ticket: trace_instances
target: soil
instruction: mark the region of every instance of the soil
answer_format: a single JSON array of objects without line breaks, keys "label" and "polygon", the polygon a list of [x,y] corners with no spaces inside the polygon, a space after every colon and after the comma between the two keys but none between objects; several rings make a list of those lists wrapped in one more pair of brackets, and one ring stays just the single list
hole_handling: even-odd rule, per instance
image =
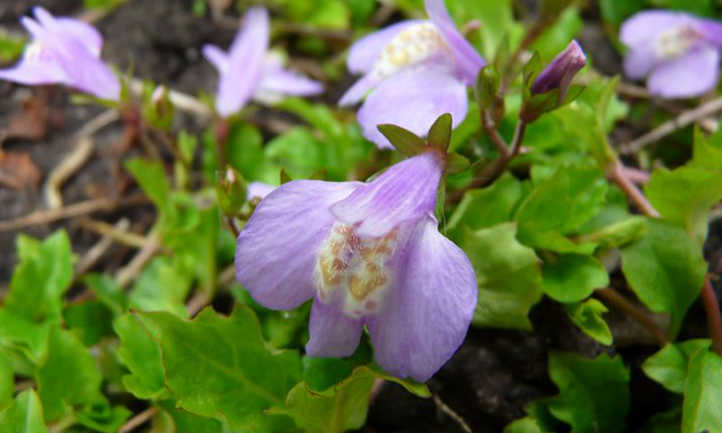
[{"label": "soil", "polygon": [[[465,343],[452,359],[429,383],[430,389],[449,407],[460,415],[476,433],[500,432],[507,423],[524,415],[524,408],[530,401],[557,393],[547,374],[547,355],[550,350],[568,350],[592,357],[604,352],[622,352],[632,368],[632,410],[629,417],[629,432],[637,430],[652,413],[666,409],[665,402],[652,397],[663,390],[643,375],[639,367],[644,358],[657,349],[647,343],[624,347],[604,348],[579,331],[566,317],[558,304],[544,300],[531,311],[534,332],[471,329]],[[191,0],[131,0],[95,24],[106,37],[103,57],[123,70],[133,70],[134,76],[148,78],[191,94],[213,91],[216,81],[215,71],[200,56],[201,45],[211,42],[227,47],[235,31],[221,28],[209,18],[200,18],[191,14]],[[95,106],[71,104],[66,93],[59,89],[42,89],[40,94],[47,96],[49,106],[61,113],[62,124],[52,128],[44,138],[36,140],[9,139],[2,143],[2,151],[27,153],[45,176],[36,187],[19,190],[0,185],[0,221],[12,219],[46,207],[41,187],[47,175],[73,147],[73,133],[103,110]],[[367,424],[361,431],[384,433],[421,432],[450,433],[463,432],[458,423],[442,412],[432,400],[417,398],[394,384],[386,383],[372,403]],[[119,167],[118,145],[125,131],[118,122],[94,136],[95,150],[90,160],[62,189],[66,204],[100,197],[113,196],[128,180]],[[99,238],[81,229],[72,220],[34,226],[15,232],[0,232],[0,287],[7,287],[15,262],[14,238],[21,233],[42,237],[63,226],[70,232],[75,254],[82,255]],[[620,72],[620,59],[598,23],[596,13],[592,11],[579,38],[603,73],[613,74]],[[29,12],[33,5],[39,4],[59,15],[79,14],[81,2],[76,0],[12,0],[0,2],[0,26],[19,32],[18,17]],[[10,124],[10,119],[21,113],[24,101],[38,96],[38,92],[0,81],[0,130]],[[713,272],[722,272],[722,220],[712,224],[706,251]],[[644,330],[612,310],[610,320],[614,332],[645,342]],[[690,337],[704,334],[703,314],[695,306],[682,334]],[[153,217],[151,207],[139,207],[129,214],[136,225],[149,224]],[[99,264],[107,269],[118,266],[129,258],[130,251],[119,247],[112,259]],[[115,221],[120,214],[116,213],[107,221]],[[189,122],[185,127],[198,128]]]}]

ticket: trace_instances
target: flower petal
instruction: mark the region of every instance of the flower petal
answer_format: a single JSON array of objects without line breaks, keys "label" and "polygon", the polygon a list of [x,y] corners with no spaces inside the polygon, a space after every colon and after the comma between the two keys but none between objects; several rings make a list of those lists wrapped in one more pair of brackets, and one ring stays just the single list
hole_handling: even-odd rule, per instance
[{"label": "flower petal", "polygon": [[351,46],[347,60],[347,66],[350,72],[356,74],[367,73],[372,70],[379,55],[386,45],[392,39],[403,30],[411,26],[429,22],[425,20],[407,20],[392,25],[363,37],[357,41]]},{"label": "flower petal", "polygon": [[438,232],[436,220],[429,215],[420,222],[409,240],[406,262],[399,266],[406,266],[397,276],[396,285],[390,292],[383,310],[367,322],[374,350],[376,362],[388,372],[399,377],[409,377],[422,382],[428,380],[453,354],[463,342],[474,312],[478,290],[474,271],[464,252],[452,242]]},{"label": "flower petal", "polygon": [[228,70],[229,64],[229,60],[227,55],[222,49],[215,45],[211,44],[205,44],[202,48],[202,53],[205,58],[218,70],[221,75],[225,74]]},{"label": "flower petal", "polygon": [[301,180],[287,183],[276,189],[262,200],[238,237],[235,261],[236,278],[250,293],[255,300],[266,307],[276,309],[292,309],[312,297],[315,290],[313,276],[317,251],[321,243],[326,237],[335,220],[329,209],[332,204],[348,196],[361,183],[353,182],[330,182]]},{"label": "flower petal", "polygon": [[640,79],[646,76],[656,65],[659,61],[653,49],[649,48],[631,48],[625,56],[623,63],[625,74],[628,77],[634,80]]},{"label": "flower petal", "polygon": [[648,49],[652,50],[655,47],[651,46],[660,34],[680,26],[692,24],[694,21],[692,17],[683,13],[664,10],[650,10],[640,12],[632,16],[623,22],[620,28],[619,35],[620,40],[631,49],[640,48]]},{"label": "flower petal", "polygon": [[269,35],[269,18],[266,9],[261,7],[253,7],[248,10],[243,19],[243,24],[229,50],[229,58],[228,69],[220,76],[216,101],[216,108],[221,116],[228,116],[240,110],[255,93],[260,82],[264,68],[264,59],[268,47]]},{"label": "flower petal", "polygon": [[369,91],[378,83],[370,74],[366,74],[356,81],[342,96],[338,103],[339,106],[343,107],[355,104],[364,98]]},{"label": "flower petal", "polygon": [[99,57],[103,42],[101,34],[91,25],[76,19],[63,17],[55,18],[49,11],[39,6],[33,7],[33,13],[40,25],[44,27],[51,33],[59,33],[72,38],[85,46],[95,57]]},{"label": "flower petal", "polygon": [[261,91],[275,93],[284,95],[305,96],[315,95],[323,92],[323,85],[319,82],[308,78],[296,72],[282,68],[278,68],[273,70],[269,71],[264,74],[260,84]]},{"label": "flower petal", "polygon": [[359,343],[363,328],[362,320],[351,318],[344,313],[338,301],[325,304],[317,299],[313,303],[309,325],[310,338],[305,347],[306,352],[309,356],[324,357],[344,357],[352,355]]},{"label": "flower petal", "polygon": [[719,53],[716,48],[707,46],[695,49],[676,59],[658,65],[648,78],[647,86],[651,93],[666,98],[685,98],[699,96],[713,89],[717,84],[719,76]]},{"label": "flower petal", "polygon": [[480,55],[470,43],[459,33],[444,4],[444,0],[425,0],[425,5],[427,13],[433,23],[440,31],[445,41],[453,53],[456,63],[457,70],[466,84],[473,84],[479,71],[486,63]]},{"label": "flower petal", "polygon": [[55,59],[41,58],[36,58],[31,60],[24,56],[16,65],[10,68],[0,70],[0,79],[6,80],[26,85],[35,85],[64,83],[66,80],[66,75]]},{"label": "flower petal", "polygon": [[263,199],[278,187],[268,184],[261,182],[249,182],[247,189],[247,197],[250,199],[257,197]]},{"label": "flower petal", "polygon": [[98,58],[92,56],[85,46],[73,40],[58,37],[54,42],[54,47],[48,48],[58,53],[58,61],[67,74],[67,80],[65,84],[104,99],[118,100],[120,96],[120,83],[118,78],[110,68]]},{"label": "flower petal", "polygon": [[371,182],[364,184],[356,189],[346,198],[333,205],[330,210],[340,221],[350,225],[355,225],[355,230],[358,235],[376,237],[384,235],[394,227],[404,221],[416,218],[434,210],[438,187],[443,169],[438,155],[432,150],[395,164]]},{"label": "flower petal", "polygon": [[466,86],[454,76],[447,66],[433,63],[425,63],[415,67],[402,71],[384,80],[367,98],[358,113],[358,120],[362,127],[364,136],[375,143],[381,148],[392,148],[391,144],[377,129],[377,125],[389,123],[400,126],[422,136],[426,134],[436,119],[444,113],[451,113],[454,127],[465,118],[468,107],[468,100]]}]

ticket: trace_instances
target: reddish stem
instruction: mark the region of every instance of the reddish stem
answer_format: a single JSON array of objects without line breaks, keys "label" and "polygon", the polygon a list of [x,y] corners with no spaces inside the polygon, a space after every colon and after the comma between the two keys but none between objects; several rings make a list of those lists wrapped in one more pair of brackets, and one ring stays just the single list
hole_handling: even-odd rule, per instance
[{"label": "reddish stem", "polygon": [[706,312],[709,333],[712,340],[712,345],[713,349],[718,355],[722,356],[722,317],[720,312],[720,308],[718,300],[711,282],[711,275],[707,273],[701,294],[703,305]]},{"label": "reddish stem", "polygon": [[638,188],[625,174],[621,164],[619,161],[615,161],[612,165],[608,173],[608,177],[618,186],[637,207],[643,214],[653,218],[659,218],[660,215]]}]

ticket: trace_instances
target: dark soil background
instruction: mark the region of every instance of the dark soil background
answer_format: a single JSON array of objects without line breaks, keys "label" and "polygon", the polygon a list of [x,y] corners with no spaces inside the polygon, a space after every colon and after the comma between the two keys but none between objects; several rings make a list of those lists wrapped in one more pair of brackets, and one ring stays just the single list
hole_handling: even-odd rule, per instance
[{"label": "dark soil background", "polygon": [[[573,351],[591,357],[603,352],[621,352],[632,366],[632,410],[629,417],[629,432],[638,431],[651,414],[666,409],[660,386],[645,378],[638,365],[656,349],[644,330],[613,310],[609,317],[617,343],[628,342],[634,346],[603,348],[569,323],[559,304],[543,301],[535,307],[531,315],[535,333],[471,329],[465,344],[453,358],[429,383],[430,389],[449,407],[463,418],[476,433],[500,432],[507,423],[524,415],[524,407],[529,401],[557,393],[547,374],[547,353],[551,350]],[[136,77],[147,78],[187,93],[212,92],[216,82],[215,70],[199,55],[202,44],[210,42],[227,47],[234,35],[234,30],[222,28],[209,18],[199,18],[191,13],[191,0],[132,0],[96,23],[105,37],[104,58],[124,70],[132,67]],[[31,140],[9,136],[2,144],[3,151],[27,153],[44,176],[36,185],[19,190],[0,184],[0,222],[13,219],[45,207],[42,187],[47,175],[74,146],[73,133],[104,109],[95,106],[71,104],[66,92],[50,87],[37,91],[0,81],[0,130],[6,129],[30,101],[40,98],[51,107],[56,118],[43,138]],[[442,412],[434,401],[415,397],[395,384],[385,384],[372,403],[367,425],[362,431],[385,433],[398,432],[462,432],[459,424]],[[124,129],[117,122],[96,134],[94,153],[90,160],[63,188],[63,199],[68,204],[95,198],[111,196],[128,187],[128,179],[120,167]],[[585,12],[586,24],[579,39],[601,72],[614,75],[620,71],[620,59],[602,29],[594,7]],[[57,15],[76,15],[82,13],[82,2],[78,0],[2,0],[0,4],[0,25],[19,32],[18,17],[29,12],[33,5],[40,4]],[[40,238],[61,227],[68,229],[75,254],[82,255],[99,237],[83,230],[71,220],[45,225],[37,225],[21,231]],[[15,262],[14,240],[19,232],[0,232],[0,287],[7,287]],[[712,272],[722,272],[722,222],[718,221],[711,226],[706,252]],[[141,206],[133,209],[97,216],[114,222],[121,215],[128,215],[136,226],[148,226],[153,220],[152,206]],[[689,312],[683,338],[705,335],[704,314],[698,305]],[[106,270],[122,265],[129,258],[131,251],[119,246],[110,257],[99,265]],[[182,126],[197,131],[200,126],[190,122]]]}]

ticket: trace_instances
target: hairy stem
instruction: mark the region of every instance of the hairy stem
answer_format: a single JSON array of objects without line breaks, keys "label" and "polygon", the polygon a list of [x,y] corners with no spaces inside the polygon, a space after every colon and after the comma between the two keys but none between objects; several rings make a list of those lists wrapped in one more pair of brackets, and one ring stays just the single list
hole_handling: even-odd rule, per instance
[{"label": "hairy stem", "polygon": [[658,212],[637,187],[625,174],[624,170],[620,162],[618,160],[613,163],[608,172],[608,178],[614,182],[636,206],[641,212],[647,216],[654,218],[658,218],[661,216]]}]

